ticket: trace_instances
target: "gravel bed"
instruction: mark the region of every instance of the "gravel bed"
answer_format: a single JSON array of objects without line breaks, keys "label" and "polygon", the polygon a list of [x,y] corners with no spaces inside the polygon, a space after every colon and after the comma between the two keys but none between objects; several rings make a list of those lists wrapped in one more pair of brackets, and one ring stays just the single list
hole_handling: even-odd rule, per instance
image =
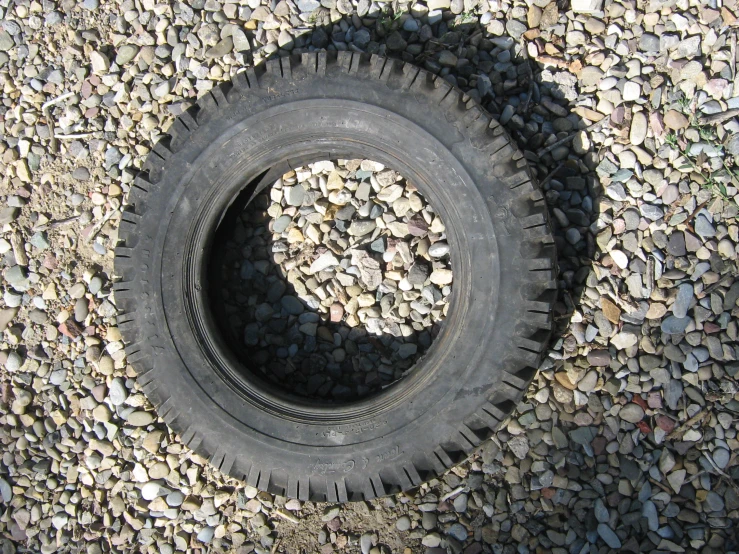
[{"label": "gravel bed", "polygon": [[272,186],[258,195],[241,215],[224,247],[220,289],[229,335],[248,368],[287,391],[303,396],[340,401],[364,397],[402,378],[433,341],[447,312],[453,279],[444,224],[413,185],[396,172],[370,160],[321,161],[287,173]]},{"label": "gravel bed", "polygon": [[[22,552],[322,552],[514,553],[519,552],[736,552],[739,515],[737,314],[737,160],[739,139],[736,27],[739,10],[735,0],[602,1],[429,0],[410,4],[344,0],[133,2],[0,0],[0,267],[2,271],[0,310],[0,543],[3,553]],[[546,359],[516,413],[496,436],[460,467],[408,494],[340,507],[282,499],[226,478],[181,444],[147,402],[126,357],[118,328],[112,268],[121,206],[144,157],[174,116],[241,67],[269,57],[316,48],[377,52],[413,62],[447,78],[483,104],[513,134],[540,179],[550,207],[559,258],[560,297],[556,309],[556,333]]]}]

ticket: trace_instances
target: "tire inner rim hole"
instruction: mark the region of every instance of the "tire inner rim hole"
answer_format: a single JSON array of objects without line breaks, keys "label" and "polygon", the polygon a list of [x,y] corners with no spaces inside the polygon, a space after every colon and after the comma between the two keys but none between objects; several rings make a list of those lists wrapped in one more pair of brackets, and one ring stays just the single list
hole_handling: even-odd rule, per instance
[{"label": "tire inner rim hole", "polygon": [[285,393],[321,402],[344,402],[362,399],[399,381],[412,370],[439,332],[451,301],[453,278],[449,248],[442,220],[411,181],[382,164],[368,160],[337,160],[319,161],[291,170],[259,192],[257,182],[275,174],[268,170],[247,186],[222,220],[216,234],[211,259],[209,294],[215,319],[226,341],[248,374],[259,377]]}]

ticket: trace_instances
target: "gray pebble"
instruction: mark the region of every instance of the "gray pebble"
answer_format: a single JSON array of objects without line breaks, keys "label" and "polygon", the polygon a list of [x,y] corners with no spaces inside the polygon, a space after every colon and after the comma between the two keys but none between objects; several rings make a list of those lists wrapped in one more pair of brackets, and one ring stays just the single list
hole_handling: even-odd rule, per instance
[{"label": "gray pebble", "polygon": [[694,227],[697,234],[704,238],[709,238],[715,236],[716,232],[711,222],[707,219],[705,215],[701,213],[696,218]]},{"label": "gray pebble", "polygon": [[468,532],[466,528],[462,524],[458,523],[454,523],[447,531],[449,535],[460,541],[465,541],[468,536]]},{"label": "gray pebble", "polygon": [[286,230],[291,221],[291,216],[283,215],[275,220],[273,227],[273,233],[281,233]]},{"label": "gray pebble", "polygon": [[396,523],[396,528],[400,531],[405,531],[409,530],[411,526],[411,522],[410,518],[406,515],[399,517]]},{"label": "gray pebble", "polygon": [[594,510],[595,516],[598,522],[602,523],[606,523],[609,521],[610,517],[608,510],[601,499],[597,498],[594,504]]},{"label": "gray pebble", "polygon": [[619,549],[622,545],[621,541],[614,531],[604,523],[599,523],[597,530],[599,535],[610,548]]},{"label": "gray pebble", "polygon": [[289,314],[294,315],[298,315],[302,313],[305,309],[304,305],[297,298],[293,296],[284,296],[281,300],[281,304],[284,310]]},{"label": "gray pebble", "polygon": [[717,448],[712,454],[713,459],[717,466],[721,469],[725,469],[730,461],[730,452],[723,448]]},{"label": "gray pebble", "polygon": [[364,533],[360,538],[360,549],[363,554],[369,554],[371,549],[372,549],[373,543],[372,535],[368,533]]},{"label": "gray pebble", "polygon": [[116,378],[112,380],[109,390],[109,397],[111,402],[114,406],[118,406],[123,404],[128,397],[128,393],[124,382],[122,378]]},{"label": "gray pebble", "polygon": [[89,292],[93,294],[97,294],[101,289],[103,284],[103,280],[99,276],[95,276],[90,280],[89,287]]},{"label": "gray pebble", "polygon": [[678,318],[673,315],[669,316],[662,321],[661,328],[664,333],[671,334],[679,334],[684,333],[691,321],[691,318],[688,317]]},{"label": "gray pebble", "polygon": [[88,302],[85,298],[80,298],[75,302],[74,311],[74,316],[76,321],[81,323],[84,322],[89,313],[89,307]]},{"label": "gray pebble", "polygon": [[23,363],[22,357],[15,351],[9,351],[4,366],[9,372],[14,372],[19,370]]},{"label": "gray pebble", "polygon": [[643,503],[642,510],[642,515],[647,519],[648,527],[650,531],[657,531],[659,528],[659,520],[657,510],[655,504],[649,500]]},{"label": "gray pebble", "polygon": [[694,294],[694,290],[692,285],[688,283],[684,283],[679,286],[675,300],[672,307],[672,311],[675,318],[681,319],[686,317]]}]

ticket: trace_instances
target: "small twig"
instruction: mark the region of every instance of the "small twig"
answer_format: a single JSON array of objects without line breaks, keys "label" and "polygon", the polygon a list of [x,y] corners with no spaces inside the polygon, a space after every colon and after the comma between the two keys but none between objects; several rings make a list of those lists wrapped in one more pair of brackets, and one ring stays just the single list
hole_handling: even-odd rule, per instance
[{"label": "small twig", "polygon": [[[688,411],[687,413],[688,404],[686,400],[686,394],[684,389],[683,389],[681,397],[682,399],[682,403],[684,416],[682,416],[686,419],[688,419]],[[682,438],[682,435],[679,437]],[[683,430],[684,434],[685,430]]]},{"label": "small twig", "polygon": [[529,84],[527,92],[526,99],[523,105],[522,113],[527,113],[531,99],[532,99],[533,93],[534,88],[533,75],[530,75],[529,79]]},{"label": "small twig", "polygon": [[739,115],[739,109],[729,109],[727,111],[705,116],[701,116],[698,121],[701,125],[715,124],[721,123]]},{"label": "small twig", "polygon": [[649,480],[653,485],[655,485],[660,488],[665,492],[666,492],[672,496],[675,492],[673,491],[665,485],[654,479],[650,477]]},{"label": "small twig", "polygon": [[[712,176],[709,174],[708,176],[704,175],[702,171],[690,157],[687,150],[684,150],[678,146],[678,150],[682,156],[692,167],[693,171],[700,175],[706,182],[700,186],[716,192],[717,187],[710,185],[713,181]],[[709,202],[707,201],[694,211],[688,221],[690,221],[698,212],[703,207]],[[726,199],[726,195],[718,188],[718,195]],[[738,112],[739,114],[739,110],[734,110]]]},{"label": "small twig", "polygon": [[35,231],[42,231],[59,227],[72,223],[80,218],[80,215],[77,215],[66,218],[45,223],[32,228]]},{"label": "small twig", "polygon": [[527,114],[529,105],[533,95],[534,87],[534,77],[530,59],[528,55],[528,48],[525,42],[522,40],[522,54],[525,59],[526,63],[526,67],[529,79],[528,88],[526,98],[523,104],[522,108],[521,113]]},{"label": "small twig", "polygon": [[463,486],[458,486],[458,487],[454,489],[440,498],[440,502],[443,502],[459,494],[464,491],[465,487]]},{"label": "small twig", "polygon": [[697,206],[690,216],[685,220],[686,225],[691,225],[692,227],[692,221],[698,214],[708,203],[710,201],[706,201]]},{"label": "small twig", "polygon": [[731,176],[732,184],[736,186],[739,186],[739,174],[735,173],[726,163],[725,158],[722,157],[721,160],[724,168],[728,173]]},{"label": "small twig", "polygon": [[274,513],[278,516],[292,523],[296,524],[300,522],[299,518],[296,517],[290,513],[285,510],[281,509],[277,509]]},{"label": "small twig", "polygon": [[50,143],[50,148],[53,154],[57,152],[57,138],[54,132],[54,126],[51,120],[51,117],[49,109],[50,107],[63,101],[77,93],[69,92],[47,102],[42,105],[42,112],[47,121],[47,123],[50,127],[50,134],[51,138]]},{"label": "small twig", "polygon": [[677,422],[680,420],[677,416],[673,415],[662,409],[657,409],[656,408],[655,413],[665,416]]},{"label": "small twig", "polygon": [[118,212],[120,206],[118,202],[112,200],[111,203],[113,207],[105,214],[103,218],[94,225],[88,237],[87,238],[87,242],[92,242],[103,226],[114,214]]},{"label": "small twig", "polygon": [[716,472],[728,481],[729,485],[739,494],[739,487],[733,479],[716,465],[712,457],[708,452],[704,452],[704,456],[709,462]]},{"label": "small twig", "polygon": [[699,478],[703,475],[708,473],[708,472],[704,470],[697,473],[691,476],[687,479],[685,480],[683,484],[687,484]]},{"label": "small twig", "polygon": [[274,544],[271,550],[271,554],[275,554],[281,542],[281,540],[279,539],[277,539]]},{"label": "small twig", "polygon": [[61,134],[55,134],[53,138],[60,139],[68,139],[89,138],[95,134],[92,132],[88,132],[86,133]]},{"label": "small twig", "polygon": [[579,132],[584,131],[589,131],[602,124],[606,121],[607,118],[604,118],[590,125],[583,129],[578,130],[577,133],[568,136],[564,138],[557,141],[551,145],[541,150],[536,155],[541,158],[544,155],[550,152],[556,148],[563,145],[568,143],[573,140]]},{"label": "small twig", "polygon": [[48,101],[42,105],[42,110],[45,110],[54,105],[59,103],[76,94],[75,92],[68,92],[58,97]]},{"label": "small twig", "polygon": [[705,288],[703,292],[706,296],[711,293],[718,288],[722,286],[739,278],[739,275],[733,274],[727,274],[721,279],[715,283]]},{"label": "small twig", "polygon": [[666,437],[669,441],[677,438],[681,438],[684,433],[691,427],[696,423],[702,420],[707,414],[707,410],[702,410],[694,416],[688,420],[686,422],[676,429]]},{"label": "small twig", "polygon": [[632,313],[638,310],[639,306],[634,302],[622,299],[618,294],[619,286],[615,281],[612,276],[608,275],[607,278],[613,290],[611,291],[607,291],[607,295],[623,310],[628,313]]},{"label": "small twig", "polygon": [[560,163],[556,168],[549,173],[540,181],[539,185],[542,189],[546,184],[548,184],[551,179],[564,167],[564,163]]},{"label": "small twig", "polygon": [[343,251],[337,249],[334,253],[338,255],[345,256],[350,250],[360,248],[377,240],[384,236],[389,236],[390,232],[387,228],[378,234],[374,239],[371,234],[369,238],[358,237],[355,243],[350,243],[348,247]]},{"label": "small twig", "polygon": [[732,92],[735,97],[737,90],[737,79],[735,63],[736,63],[736,59],[737,39],[735,32],[731,34],[730,53],[730,66],[732,78]]}]

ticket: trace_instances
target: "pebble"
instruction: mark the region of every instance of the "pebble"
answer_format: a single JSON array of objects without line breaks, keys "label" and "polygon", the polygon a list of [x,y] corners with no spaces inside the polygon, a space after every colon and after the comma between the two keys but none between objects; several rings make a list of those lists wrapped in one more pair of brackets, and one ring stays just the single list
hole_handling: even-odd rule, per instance
[{"label": "pebble", "polygon": [[687,473],[686,470],[678,470],[674,471],[667,476],[667,480],[670,485],[675,493],[679,493],[685,480],[685,477]]},{"label": "pebble", "polygon": [[724,510],[725,506],[725,501],[717,492],[713,491],[709,491],[706,496],[705,505],[707,507],[707,511],[712,512],[720,512]]},{"label": "pebble", "polygon": [[18,352],[14,351],[9,351],[5,360],[4,366],[6,370],[10,372],[14,372],[18,371],[21,367],[23,363],[23,359]]},{"label": "pebble", "polygon": [[0,479],[0,497],[2,497],[3,501],[6,505],[9,505],[13,497],[12,488],[8,482],[1,478]]},{"label": "pebble", "polygon": [[93,72],[100,75],[106,73],[110,67],[110,61],[106,55],[98,51],[93,50],[90,54],[90,63],[91,63]]},{"label": "pebble", "polygon": [[205,527],[197,533],[197,540],[201,542],[206,544],[210,543],[214,536],[215,530],[213,527]]},{"label": "pebble", "polygon": [[627,81],[624,85],[622,96],[623,101],[630,102],[636,100],[640,97],[641,93],[641,88],[638,83],[631,81]]},{"label": "pebble", "polygon": [[170,491],[166,488],[162,486],[157,482],[147,482],[141,489],[142,498],[149,501],[153,500],[158,497],[162,496],[166,496]]},{"label": "pebble", "polygon": [[727,467],[730,460],[730,455],[729,451],[724,448],[717,448],[712,454],[713,459],[716,464],[720,469],[724,469]]},{"label": "pebble", "polygon": [[677,293],[672,308],[673,317],[680,319],[685,318],[687,315],[690,304],[693,298],[693,286],[688,283],[680,285],[677,289]]},{"label": "pebble", "polygon": [[709,238],[715,236],[716,231],[712,224],[705,215],[699,214],[695,221],[695,230],[697,234],[703,238]]},{"label": "pebble", "polygon": [[154,421],[154,416],[150,412],[136,411],[129,414],[127,418],[127,424],[137,427],[143,427],[150,424]]},{"label": "pebble", "polygon": [[599,523],[597,529],[598,533],[603,540],[610,548],[617,549],[621,548],[622,544],[621,541],[614,531],[604,523]]},{"label": "pebble", "polygon": [[603,523],[607,523],[610,519],[610,515],[602,500],[598,498],[595,500],[594,509],[594,513],[596,518],[598,522]]},{"label": "pebble", "polygon": [[111,403],[115,406],[120,406],[127,400],[128,394],[124,381],[120,378],[116,378],[112,380],[110,387],[108,395]]},{"label": "pebble", "polygon": [[628,265],[628,259],[626,255],[622,251],[618,250],[610,250],[610,254],[613,260],[620,269],[626,269]]},{"label": "pebble", "polygon": [[681,130],[688,127],[689,123],[688,119],[683,114],[676,110],[668,110],[664,116],[664,122],[665,126],[669,129],[676,130]]},{"label": "pebble", "polygon": [[673,315],[669,316],[662,321],[661,328],[664,333],[671,334],[680,334],[684,332],[687,328],[691,321],[692,320],[688,317],[679,318]]},{"label": "pebble", "polygon": [[440,258],[448,254],[450,250],[449,245],[443,242],[438,242],[431,245],[428,249],[428,253],[430,257],[436,258]]},{"label": "pebble", "polygon": [[168,506],[173,507],[177,507],[181,506],[184,500],[184,494],[179,491],[173,491],[166,495],[165,500]]},{"label": "pebble", "polygon": [[648,125],[646,115],[642,112],[638,112],[634,114],[631,125],[629,138],[632,145],[638,146],[643,143],[647,135]]},{"label": "pebble", "polygon": [[648,527],[650,531],[658,531],[659,527],[659,521],[657,509],[654,502],[648,500],[643,504],[642,509],[642,516],[646,518],[648,523]]},{"label": "pebble", "polygon": [[642,420],[645,414],[643,408],[637,404],[633,403],[629,403],[620,410],[619,415],[623,420],[632,423],[637,423]]},{"label": "pebble", "polygon": [[527,440],[525,436],[518,436],[510,439],[507,445],[515,456],[520,459],[524,459],[528,453],[529,449],[529,445]]},{"label": "pebble", "polygon": [[102,356],[98,363],[98,369],[101,374],[106,375],[111,375],[114,370],[114,360],[109,356]]},{"label": "pebble", "polygon": [[465,541],[468,537],[468,532],[466,528],[462,524],[458,523],[453,523],[455,524],[451,525],[448,531],[448,534],[453,537],[459,541]]},{"label": "pebble", "polygon": [[329,268],[339,265],[339,262],[334,255],[330,252],[326,252],[320,256],[311,264],[310,269],[310,273],[314,274]]},{"label": "pebble", "polygon": [[128,63],[135,58],[139,51],[138,46],[129,44],[125,44],[120,47],[117,52],[115,60],[116,64],[120,66],[124,65]]},{"label": "pebble", "polygon": [[423,545],[427,547],[432,548],[438,547],[441,543],[441,537],[437,532],[433,532],[424,536],[421,541]]},{"label": "pebble", "polygon": [[409,517],[407,516],[401,516],[396,522],[396,528],[400,531],[408,531],[411,527],[411,521]]},{"label": "pebble", "polygon": [[451,283],[453,279],[453,276],[451,270],[445,269],[435,269],[431,274],[429,278],[431,282],[437,285],[447,285]]},{"label": "pebble", "polygon": [[373,543],[372,534],[366,533],[360,536],[360,549],[363,554],[369,554],[371,551]]}]

